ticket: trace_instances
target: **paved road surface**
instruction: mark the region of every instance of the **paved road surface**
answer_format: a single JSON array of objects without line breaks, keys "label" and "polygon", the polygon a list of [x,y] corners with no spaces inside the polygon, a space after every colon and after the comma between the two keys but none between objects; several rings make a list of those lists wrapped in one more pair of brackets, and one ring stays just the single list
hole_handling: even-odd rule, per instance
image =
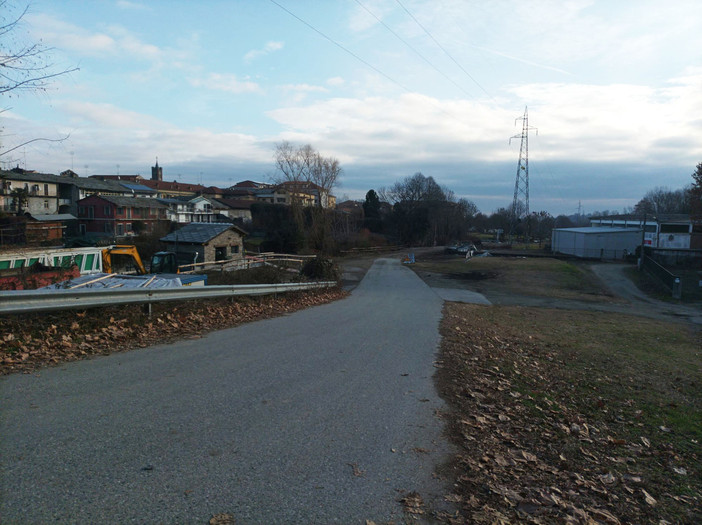
[{"label": "paved road surface", "polygon": [[377,260],[350,298],[283,317],[210,334],[204,338],[108,356],[47,369],[36,375],[14,375],[0,379],[0,522],[5,523],[206,523],[214,513],[230,513],[239,523],[327,523],[403,522],[402,506],[397,501],[405,491],[418,491],[428,503],[439,502],[443,482],[431,475],[450,452],[441,437],[441,423],[434,413],[443,406],[433,387],[432,378],[442,300],[410,270],[391,258]]}]

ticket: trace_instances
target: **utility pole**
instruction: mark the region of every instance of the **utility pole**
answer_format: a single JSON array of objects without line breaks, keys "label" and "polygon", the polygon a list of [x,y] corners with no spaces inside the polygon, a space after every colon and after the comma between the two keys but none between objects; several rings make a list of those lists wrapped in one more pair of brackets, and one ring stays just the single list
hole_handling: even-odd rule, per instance
[{"label": "utility pole", "polygon": [[525,107],[524,115],[515,119],[515,125],[517,120],[522,120],[522,133],[510,138],[510,144],[513,139],[520,138],[521,140],[519,157],[516,176],[513,202],[511,211],[510,230],[510,244],[512,241],[513,236],[516,232],[517,226],[522,217],[529,218],[529,174],[528,151],[528,133],[530,129],[535,129],[538,135],[538,128],[529,128],[527,107]]}]

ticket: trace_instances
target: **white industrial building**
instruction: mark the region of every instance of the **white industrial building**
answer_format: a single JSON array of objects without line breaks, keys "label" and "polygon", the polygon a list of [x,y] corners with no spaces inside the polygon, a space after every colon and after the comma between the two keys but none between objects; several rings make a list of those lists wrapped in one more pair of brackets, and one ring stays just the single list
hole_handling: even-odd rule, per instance
[{"label": "white industrial building", "polygon": [[552,252],[584,258],[613,259],[622,259],[635,252],[636,248],[642,244],[642,229],[607,227],[582,227],[578,228],[557,228],[552,231]]}]

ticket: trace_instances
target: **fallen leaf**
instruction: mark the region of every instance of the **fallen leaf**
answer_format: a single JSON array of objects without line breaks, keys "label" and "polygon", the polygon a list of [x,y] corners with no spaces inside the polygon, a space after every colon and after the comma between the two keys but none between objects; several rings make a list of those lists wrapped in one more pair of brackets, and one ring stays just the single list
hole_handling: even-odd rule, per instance
[{"label": "fallen leaf", "polygon": [[348,463],[348,465],[352,467],[353,475],[357,477],[361,477],[364,475],[365,471],[361,470],[358,466],[357,463]]},{"label": "fallen leaf", "polygon": [[600,481],[605,484],[611,484],[615,483],[616,479],[614,475],[610,472],[606,473],[608,474],[600,475],[599,477]]},{"label": "fallen leaf", "polygon": [[411,514],[424,514],[424,510],[422,509],[423,503],[424,505],[421,495],[416,492],[411,492],[399,500],[404,506],[405,511]]},{"label": "fallen leaf", "polygon": [[657,503],[656,499],[653,498],[645,489],[641,489],[641,490],[644,495],[646,503],[650,505],[651,506],[655,506]]},{"label": "fallen leaf", "polygon": [[229,514],[224,513],[220,513],[214,515],[209,521],[209,525],[235,525],[235,520],[233,516]]}]

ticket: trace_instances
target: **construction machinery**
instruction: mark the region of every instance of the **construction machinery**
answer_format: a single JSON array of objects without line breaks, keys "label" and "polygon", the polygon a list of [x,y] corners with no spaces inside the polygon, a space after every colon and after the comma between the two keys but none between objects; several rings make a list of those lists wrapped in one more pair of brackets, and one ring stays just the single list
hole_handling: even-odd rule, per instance
[{"label": "construction machinery", "polygon": [[157,252],[150,261],[150,272],[148,272],[135,246],[131,245],[112,245],[105,247],[55,248],[44,248],[6,252],[0,253],[0,270],[28,268],[38,263],[46,267],[61,268],[66,269],[74,265],[78,267],[80,274],[104,273],[129,273],[141,275],[149,273],[179,273],[175,254],[171,252]]}]

